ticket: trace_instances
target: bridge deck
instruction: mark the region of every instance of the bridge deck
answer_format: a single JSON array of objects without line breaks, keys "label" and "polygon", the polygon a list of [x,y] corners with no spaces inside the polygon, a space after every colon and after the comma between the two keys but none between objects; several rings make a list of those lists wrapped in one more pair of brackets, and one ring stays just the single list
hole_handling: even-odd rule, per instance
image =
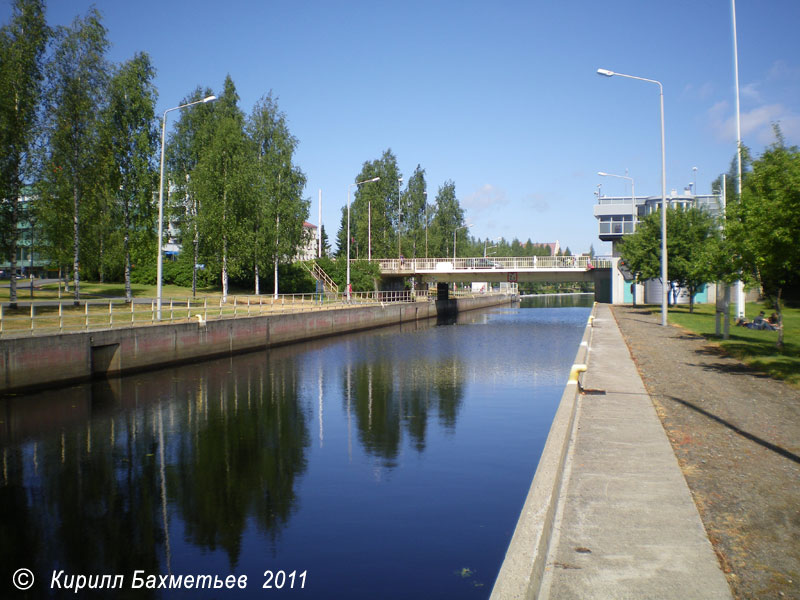
[{"label": "bridge deck", "polygon": [[383,277],[396,277],[418,276],[426,280],[451,281],[553,281],[586,281],[591,280],[596,269],[611,269],[612,259],[583,256],[535,256],[531,257],[477,257],[455,258],[376,259]]}]

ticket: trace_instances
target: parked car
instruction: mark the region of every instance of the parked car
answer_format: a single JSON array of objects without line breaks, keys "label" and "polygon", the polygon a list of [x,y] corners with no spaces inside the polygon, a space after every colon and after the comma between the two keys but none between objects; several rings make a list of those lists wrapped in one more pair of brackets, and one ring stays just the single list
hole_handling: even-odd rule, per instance
[{"label": "parked car", "polygon": [[472,261],[472,268],[485,269],[496,269],[501,268],[501,265],[497,262],[491,259],[487,258],[477,258]]}]

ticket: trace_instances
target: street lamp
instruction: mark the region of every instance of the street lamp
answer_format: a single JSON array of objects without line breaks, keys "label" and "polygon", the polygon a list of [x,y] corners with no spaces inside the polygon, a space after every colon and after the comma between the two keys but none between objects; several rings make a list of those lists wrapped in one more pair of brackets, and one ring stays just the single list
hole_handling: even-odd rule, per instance
[{"label": "street lamp", "polygon": [[348,186],[347,195],[347,255],[346,278],[346,292],[348,303],[351,299],[350,284],[350,244],[351,240],[350,227],[350,189],[368,182],[375,182],[380,180],[380,177],[374,177],[374,178],[351,184]]},{"label": "street lamp", "polygon": [[425,204],[425,243],[426,241],[425,250],[425,254],[426,260],[428,257],[428,214],[427,191],[423,192]]},{"label": "street lamp", "polygon": [[[635,224],[636,217],[635,200],[635,186],[633,177],[613,174],[602,172],[598,172],[598,176],[608,176],[620,178],[632,181],[631,182],[632,188],[632,218]],[[623,225],[623,234],[624,232],[624,223]]]},{"label": "street lamp", "polygon": [[489,248],[496,248],[497,244],[491,245],[493,246],[488,246],[488,241],[496,242],[503,238],[502,237],[502,236],[490,240],[488,237],[485,241],[484,248],[484,258],[487,258],[487,253]]},{"label": "street lamp", "polygon": [[181,109],[197,104],[210,102],[217,99],[215,95],[210,95],[203,99],[192,102],[168,109],[164,113],[162,124],[160,167],[159,202],[158,225],[158,242],[157,265],[157,318],[161,321],[162,313],[162,271],[163,267],[162,262],[163,216],[164,160],[165,152],[165,130],[167,113],[173,111]]},{"label": "street lamp", "polygon": [[616,76],[643,81],[656,84],[659,88],[660,100],[661,139],[662,193],[662,237],[661,260],[662,297],[661,316],[661,326],[667,326],[667,296],[668,292],[667,285],[668,270],[667,241],[667,220],[665,154],[664,106],[663,95],[663,87],[660,81],[624,74],[605,69],[598,69],[597,73],[606,77]]},{"label": "street lamp", "polygon": [[401,226],[402,216],[401,193],[401,186],[403,179],[401,176],[398,180],[398,232],[397,230],[398,238],[398,259],[402,258],[401,257]]},{"label": "street lamp", "polygon": [[459,227],[457,227],[454,231],[454,247],[453,258],[455,262],[456,256],[456,237],[457,231],[461,230],[462,229],[467,229],[473,225],[471,224],[467,224],[467,225]]},{"label": "street lamp", "polygon": [[[741,201],[742,191],[742,179],[743,175],[742,164],[742,140],[741,131],[740,100],[738,54],[738,49],[735,0],[731,0],[734,64],[736,124],[737,136],[737,189],[738,201]],[[745,304],[744,285],[741,280],[736,282],[734,287],[735,291],[737,308],[737,318],[742,320],[745,316]]]}]

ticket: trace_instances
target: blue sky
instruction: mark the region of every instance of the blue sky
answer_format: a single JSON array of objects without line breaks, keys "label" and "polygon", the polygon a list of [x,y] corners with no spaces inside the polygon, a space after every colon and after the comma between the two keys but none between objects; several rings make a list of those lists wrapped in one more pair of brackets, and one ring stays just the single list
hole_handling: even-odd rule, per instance
[{"label": "blue sky", "polygon": [[[727,168],[735,152],[733,52],[730,0],[643,0],[488,2],[455,1],[349,2],[294,0],[208,3],[195,0],[96,0],[112,44],[108,58],[120,63],[139,51],[149,52],[156,68],[159,112],[176,105],[199,84],[220,91],[226,74],[233,76],[246,114],[261,96],[272,90],[299,141],[296,161],[308,176],[307,196],[312,200],[310,221],[317,223],[318,190],[322,190],[323,222],[333,240],[348,187],[365,161],[378,158],[391,147],[406,178],[418,164],[425,168],[430,200],[445,181],[452,179],[474,236],[551,242],[557,239],[574,252],[587,251],[591,243],[599,254],[611,249],[598,239],[593,207],[598,183],[605,195],[629,195],[631,186],[624,180],[596,176],[598,171],[634,176],[638,195],[660,194],[660,153],[658,87],[652,84],[596,74],[597,67],[662,81],[664,85],[668,192],[693,182],[695,166],[698,192],[709,193],[711,181]],[[771,124],[779,121],[789,144],[800,144],[800,0],[737,0],[737,14],[743,142],[759,154],[772,140]],[[82,0],[49,0],[49,24],[67,24],[93,4]],[[0,0],[0,22],[9,21],[10,1]]]}]

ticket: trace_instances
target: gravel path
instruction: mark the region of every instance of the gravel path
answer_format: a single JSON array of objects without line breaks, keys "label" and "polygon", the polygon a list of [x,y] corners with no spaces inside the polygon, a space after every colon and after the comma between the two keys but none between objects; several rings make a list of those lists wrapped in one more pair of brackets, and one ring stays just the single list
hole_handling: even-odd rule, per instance
[{"label": "gravel path", "polygon": [[660,327],[660,316],[643,309],[615,306],[613,312],[672,445],[704,524],[734,594],[738,598],[800,598],[800,391],[751,370],[738,361],[724,355],[718,347],[700,337],[674,326]]}]

